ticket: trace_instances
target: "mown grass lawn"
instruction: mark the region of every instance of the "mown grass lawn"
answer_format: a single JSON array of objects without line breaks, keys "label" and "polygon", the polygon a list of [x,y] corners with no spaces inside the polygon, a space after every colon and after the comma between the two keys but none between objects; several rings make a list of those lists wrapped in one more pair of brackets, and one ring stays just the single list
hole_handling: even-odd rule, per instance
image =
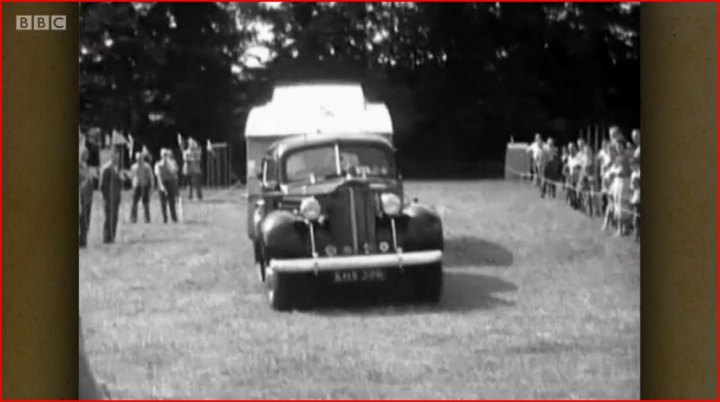
[{"label": "mown grass lawn", "polygon": [[117,244],[101,245],[102,209],[96,198],[89,247],[80,251],[80,307],[88,358],[98,380],[106,384],[114,398],[639,398],[639,267],[639,245],[627,238],[615,238],[600,232],[600,223],[569,209],[561,200],[541,200],[528,183],[496,181],[407,182],[407,193],[437,207],[443,216],[446,240],[444,297],[438,307],[395,302],[365,303],[361,300],[323,305],[312,311],[279,313],[270,310],[252,263],[252,249],[245,233],[245,205],[240,188],[232,191],[207,191],[208,202],[184,203],[185,223],[162,225],[156,193],[152,201],[153,224],[128,224],[130,193],[124,195]]}]

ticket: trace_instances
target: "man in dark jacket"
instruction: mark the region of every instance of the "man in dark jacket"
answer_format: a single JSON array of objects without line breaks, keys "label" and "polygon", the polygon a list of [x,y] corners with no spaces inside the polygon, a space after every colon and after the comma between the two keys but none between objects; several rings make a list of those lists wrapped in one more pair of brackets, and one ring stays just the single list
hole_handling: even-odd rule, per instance
[{"label": "man in dark jacket", "polygon": [[157,179],[157,183],[159,190],[162,215],[165,223],[168,221],[167,212],[169,208],[172,221],[177,223],[177,216],[175,207],[176,199],[178,195],[178,171],[177,166],[172,159],[172,152],[168,149],[161,149],[161,160],[156,163],[155,168],[155,172]]},{"label": "man in dark jacket", "polygon": [[195,189],[198,200],[202,200],[202,190],[201,185],[202,171],[201,166],[202,150],[195,140],[191,137],[188,141],[188,148],[183,151],[184,164],[183,167],[184,173],[189,181],[189,199],[193,200],[193,189]]},{"label": "man in dark jacket", "polygon": [[120,154],[114,149],[111,154],[111,160],[103,166],[101,173],[100,186],[104,201],[104,207],[105,217],[103,239],[104,243],[113,243],[115,239],[123,182],[119,166]]},{"label": "man in dark jacket", "polygon": [[546,193],[549,197],[556,198],[556,188],[557,184],[560,180],[561,165],[559,153],[553,138],[549,138],[544,149],[544,162],[542,178],[544,178],[541,188],[541,198],[545,198]]},{"label": "man in dark jacket", "polygon": [[142,153],[138,152],[136,155],[136,161],[131,168],[131,172],[133,191],[133,195],[130,220],[133,224],[137,222],[138,201],[142,200],[144,211],[145,222],[150,223],[150,209],[149,205],[150,195],[153,186],[154,178],[152,168],[145,160]]}]

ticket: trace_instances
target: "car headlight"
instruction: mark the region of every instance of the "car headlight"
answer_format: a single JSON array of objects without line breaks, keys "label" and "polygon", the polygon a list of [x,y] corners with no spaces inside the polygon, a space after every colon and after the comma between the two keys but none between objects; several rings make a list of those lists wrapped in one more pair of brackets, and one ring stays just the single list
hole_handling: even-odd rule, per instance
[{"label": "car headlight", "polygon": [[381,196],[381,200],[382,208],[384,213],[390,216],[396,216],[400,214],[401,208],[401,201],[399,197],[395,194],[391,193],[383,193]]},{"label": "car headlight", "polygon": [[320,217],[321,213],[321,208],[320,204],[316,198],[312,197],[309,197],[302,200],[300,207],[300,214],[310,221],[316,220]]}]

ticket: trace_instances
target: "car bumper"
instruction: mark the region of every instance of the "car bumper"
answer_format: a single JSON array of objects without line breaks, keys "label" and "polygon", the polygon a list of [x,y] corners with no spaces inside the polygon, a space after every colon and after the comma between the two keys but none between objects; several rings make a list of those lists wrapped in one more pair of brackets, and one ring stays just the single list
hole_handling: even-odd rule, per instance
[{"label": "car bumper", "polygon": [[409,267],[437,263],[442,260],[442,250],[430,250],[426,251],[408,252],[385,254],[361,255],[290,259],[271,260],[268,269],[273,272],[279,273],[284,272],[313,272],[347,270]]}]

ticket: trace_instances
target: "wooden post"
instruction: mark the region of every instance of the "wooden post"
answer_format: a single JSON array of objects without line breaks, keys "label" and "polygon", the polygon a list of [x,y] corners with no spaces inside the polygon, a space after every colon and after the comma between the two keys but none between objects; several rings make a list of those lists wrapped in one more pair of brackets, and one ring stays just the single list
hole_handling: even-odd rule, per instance
[{"label": "wooden post", "polygon": [[593,155],[595,166],[594,172],[595,178],[595,183],[598,184],[601,182],[600,171],[600,164],[597,158],[598,153],[600,150],[600,145],[599,141],[600,137],[600,124],[596,124],[594,132],[594,150]]},{"label": "wooden post", "polygon": [[586,133],[585,144],[589,147],[591,147],[592,143],[591,144],[592,126],[589,126],[587,131]]},{"label": "wooden post", "polygon": [[209,151],[206,147],[205,152],[206,159],[205,157],[206,162],[205,177],[205,186],[209,188],[210,180],[210,159],[211,155]]},{"label": "wooden post", "polygon": [[229,159],[228,166],[228,174],[229,184],[231,185],[235,184],[232,181],[232,165],[233,167],[232,160],[233,160],[232,155],[232,146],[229,145],[228,148]]},{"label": "wooden post", "polygon": [[577,140],[578,138],[582,138],[583,136],[583,129],[580,129],[579,132],[578,136],[574,141],[574,146],[577,146]]},{"label": "wooden post", "polygon": [[221,173],[223,178],[222,183],[222,187],[227,187],[227,162],[228,158],[227,151],[227,147],[223,147],[223,164],[221,165],[222,173]]},{"label": "wooden post", "polygon": [[213,185],[213,167],[215,156],[212,152],[208,152],[208,187],[212,187]]}]

